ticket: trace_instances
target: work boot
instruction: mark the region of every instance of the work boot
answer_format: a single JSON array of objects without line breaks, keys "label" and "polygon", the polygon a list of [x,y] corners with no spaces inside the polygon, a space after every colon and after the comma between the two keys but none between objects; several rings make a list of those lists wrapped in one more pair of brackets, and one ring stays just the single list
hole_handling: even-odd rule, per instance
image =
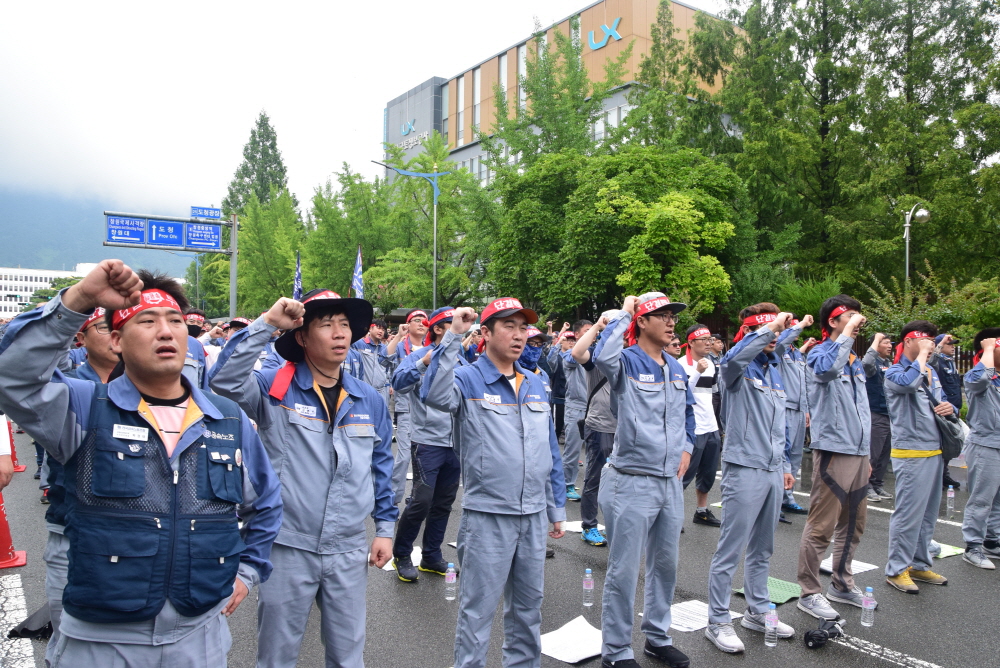
[{"label": "work boot", "polygon": [[401,581],[409,583],[417,582],[419,579],[419,574],[417,568],[413,565],[411,557],[393,557],[393,565],[396,571],[398,577]]}]

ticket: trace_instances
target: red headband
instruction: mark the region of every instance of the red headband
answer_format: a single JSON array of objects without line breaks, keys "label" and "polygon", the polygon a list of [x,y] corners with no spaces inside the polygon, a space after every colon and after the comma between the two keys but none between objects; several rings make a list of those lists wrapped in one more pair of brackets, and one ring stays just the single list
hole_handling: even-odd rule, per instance
[{"label": "red headband", "polygon": [[775,321],[777,314],[775,313],[762,313],[759,314],[748,316],[743,320],[741,328],[733,339],[734,344],[739,342],[744,337],[748,330],[743,329],[746,327],[766,324]]},{"label": "red headband", "polygon": [[836,318],[850,310],[847,306],[841,305],[834,308],[823,323],[821,323],[821,327],[822,337],[821,342],[829,338],[829,333],[827,324],[831,318]]},{"label": "red headband", "polygon": [[428,316],[424,311],[420,310],[416,310],[408,314],[406,318],[406,322],[408,323],[417,316],[422,317],[425,321]]},{"label": "red headband", "polygon": [[[710,330],[706,328],[700,328],[687,335],[687,341],[689,342],[706,335],[711,336]],[[683,348],[687,347],[686,358],[688,365],[693,365],[693,360],[689,344],[685,344],[681,346]]]},{"label": "red headband", "polygon": [[894,359],[894,363],[899,363],[902,354],[903,346],[903,342],[907,339],[926,338],[930,338],[930,335],[921,331],[915,330],[910,332],[909,332],[904,336],[902,341],[896,346],[896,353]]},{"label": "red headband", "polygon": [[97,307],[94,311],[92,315],[87,319],[79,331],[83,332],[92,324],[97,321],[105,318],[106,310],[102,307]]},{"label": "red headband", "polygon": [[637,344],[636,330],[638,317],[648,315],[652,312],[670,305],[671,303],[670,299],[666,297],[654,297],[638,305],[634,316],[625,333],[627,347]]},{"label": "red headband", "polygon": [[125,309],[115,311],[112,320],[112,328],[119,331],[123,325],[138,313],[149,308],[171,308],[181,312],[181,309],[176,300],[169,294],[159,289],[142,290],[140,303],[135,306]]},{"label": "red headband", "polygon": [[195,313],[191,313],[184,316],[186,320],[193,320],[201,323],[205,322],[204,316]]},{"label": "red headband", "polygon": [[454,309],[450,309],[440,313],[435,317],[430,320],[427,324],[428,328],[422,345],[427,346],[431,344],[431,339],[433,326],[446,319],[453,318]]}]

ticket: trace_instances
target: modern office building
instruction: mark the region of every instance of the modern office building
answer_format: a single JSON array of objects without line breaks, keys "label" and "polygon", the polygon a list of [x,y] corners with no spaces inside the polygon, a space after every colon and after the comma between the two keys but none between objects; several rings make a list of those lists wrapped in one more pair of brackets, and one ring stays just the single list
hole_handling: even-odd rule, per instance
[{"label": "modern office building", "polygon": [[0,267],[0,318],[10,318],[21,312],[23,307],[29,303],[31,297],[36,290],[51,288],[52,283],[56,278],[81,277],[94,268],[95,264],[84,263],[76,265],[74,271],[67,271],[36,269],[28,269],[17,267]]},{"label": "modern office building", "polygon": [[[451,78],[433,77],[390,101],[384,112],[384,142],[401,147],[407,160],[422,152],[420,142],[436,130],[442,134],[451,149],[451,159],[486,182],[490,174],[482,160],[484,152],[475,137],[477,127],[487,131],[495,125],[494,89],[497,83],[506,94],[512,114],[516,108],[515,103],[524,104],[524,94],[519,89],[519,77],[526,75],[526,61],[533,49],[532,37],[528,36],[511,47],[476,64]],[[606,115],[594,127],[595,138],[600,139],[608,125],[617,126],[631,108],[626,100],[630,82],[634,82],[642,57],[649,51],[651,26],[655,21],[659,0],[600,0],[545,29],[548,44],[554,44],[554,31],[560,31],[569,37],[572,17],[579,17],[579,38],[583,47],[583,61],[588,71],[595,77],[603,77],[606,60],[617,58],[630,43],[634,44],[624,77],[626,84],[605,102]],[[681,40],[695,27],[695,16],[700,10],[673,0],[673,21]]]}]

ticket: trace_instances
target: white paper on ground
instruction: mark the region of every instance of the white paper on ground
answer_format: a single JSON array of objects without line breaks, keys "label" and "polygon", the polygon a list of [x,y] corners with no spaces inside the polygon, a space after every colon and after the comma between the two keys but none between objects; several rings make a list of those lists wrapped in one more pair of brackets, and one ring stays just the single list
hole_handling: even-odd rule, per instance
[{"label": "white paper on ground", "polygon": [[[706,602],[698,600],[691,600],[671,605],[671,628],[680,632],[693,632],[703,629],[708,626],[708,606]],[[731,619],[734,621],[742,617],[742,613],[730,611]]]},{"label": "white paper on ground", "polygon": [[[420,547],[414,547],[411,557],[414,564],[419,564],[421,559],[422,553]],[[382,567],[382,570],[389,571],[394,571],[393,559],[391,557],[388,562]]]},{"label": "white paper on ground", "polygon": [[[570,522],[564,522],[562,527],[564,531],[576,533],[583,533],[582,525],[582,521],[572,521]],[[599,524],[597,527],[599,531],[604,531],[606,526]]]},{"label": "white paper on ground", "polygon": [[945,544],[941,544],[941,551],[936,558],[940,559],[963,554],[965,550],[963,548],[949,545]]},{"label": "white paper on ground", "polygon": [[406,475],[406,480],[413,480],[413,474],[410,472],[409,471]]},{"label": "white paper on ground", "polygon": [[452,543],[447,543],[447,545],[453,548],[457,549],[457,542],[450,542]]},{"label": "white paper on ground", "polygon": [[[851,569],[852,574],[855,575],[869,571],[879,569],[877,565],[872,564],[855,560],[852,560]],[[820,572],[826,574],[831,574],[833,570],[832,563],[833,557],[832,554],[824,559],[820,565]]]},{"label": "white paper on ground", "polygon": [[554,631],[541,635],[542,653],[563,662],[574,664],[601,654],[602,640],[601,631],[590,625],[585,618],[581,615]]}]

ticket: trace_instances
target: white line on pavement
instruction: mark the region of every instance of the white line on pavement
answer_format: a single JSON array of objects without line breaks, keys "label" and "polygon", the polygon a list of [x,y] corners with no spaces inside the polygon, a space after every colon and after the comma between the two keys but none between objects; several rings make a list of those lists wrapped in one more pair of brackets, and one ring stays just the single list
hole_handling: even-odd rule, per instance
[{"label": "white line on pavement", "polygon": [[852,636],[833,639],[836,643],[864,653],[903,668],[943,668],[937,664],[921,660],[913,657]]},{"label": "white line on pavement", "polygon": [[13,627],[25,620],[27,616],[26,602],[20,574],[0,576],[0,666],[7,668],[34,668],[35,662],[31,640],[25,638],[13,639],[8,639],[7,634]]},{"label": "white line on pavement", "polygon": [[[894,509],[885,508],[868,504],[868,509],[890,514],[894,513]],[[941,519],[937,519],[936,521],[943,524],[960,528],[963,526],[962,523]],[[800,496],[809,497],[810,493],[800,492],[793,492],[793,494]]]}]

